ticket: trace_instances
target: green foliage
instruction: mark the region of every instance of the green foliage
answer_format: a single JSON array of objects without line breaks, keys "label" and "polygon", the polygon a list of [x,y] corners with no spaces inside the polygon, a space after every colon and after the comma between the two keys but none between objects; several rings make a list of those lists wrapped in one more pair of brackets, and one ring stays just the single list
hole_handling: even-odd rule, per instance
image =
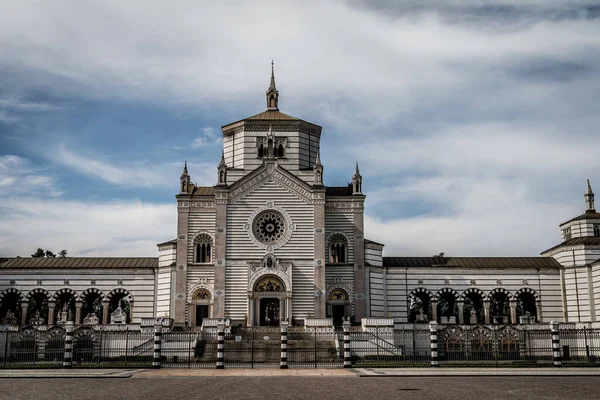
[{"label": "green foliage", "polygon": [[48,258],[54,258],[56,257],[54,253],[49,250],[46,250],[45,255]]},{"label": "green foliage", "polygon": [[68,250],[65,249],[61,250],[58,254],[59,257],[63,258],[67,256],[67,251]]},{"label": "green foliage", "polygon": [[43,258],[45,256],[45,252],[42,248],[38,248],[36,252],[35,253],[31,255],[31,257],[36,258]]}]

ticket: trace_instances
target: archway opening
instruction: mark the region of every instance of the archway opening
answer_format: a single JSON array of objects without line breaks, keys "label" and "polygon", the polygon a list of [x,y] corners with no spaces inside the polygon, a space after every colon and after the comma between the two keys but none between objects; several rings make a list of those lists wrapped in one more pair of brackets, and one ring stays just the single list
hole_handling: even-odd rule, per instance
[{"label": "archway opening", "polygon": [[28,322],[30,324],[45,324],[48,319],[48,295],[44,292],[37,292],[30,296],[29,297],[29,302],[27,314]]},{"label": "archway opening", "polygon": [[517,310],[517,318],[519,319],[519,323],[535,323],[537,320],[537,314],[536,301],[535,297],[532,293],[528,292],[521,292],[517,297],[516,312]]},{"label": "archway opening", "polygon": [[443,292],[439,297],[437,305],[437,314],[439,317],[441,323],[456,323],[458,312],[457,304],[456,299],[454,293],[448,292]]},{"label": "archway opening", "polygon": [[0,319],[3,324],[12,325],[19,324],[21,317],[21,294],[17,292],[9,292],[4,294],[2,301],[0,305]]},{"label": "archway opening", "polygon": [[265,297],[260,300],[260,320],[259,322],[261,326],[278,326],[280,321],[280,302],[278,298],[273,298]]},{"label": "archway opening", "polygon": [[209,291],[205,289],[199,289],[194,292],[191,300],[192,306],[193,318],[193,326],[201,327],[204,319],[210,317],[210,305],[211,295]]},{"label": "archway opening", "polygon": [[483,298],[481,294],[477,292],[470,292],[465,296],[464,305],[463,312],[464,310],[464,322],[468,324],[476,324],[483,323],[485,319],[483,302]]},{"label": "archway opening", "polygon": [[56,323],[64,323],[68,321],[74,321],[75,311],[76,310],[75,303],[76,299],[74,294],[70,292],[64,292],[59,294],[56,298],[55,319]]},{"label": "archway opening", "polygon": [[90,317],[90,318],[94,316],[97,318],[101,319],[103,314],[102,296],[98,293],[94,292],[90,292],[85,295],[83,302],[82,314],[84,319]]},{"label": "archway opening", "polygon": [[125,323],[130,323],[130,302],[127,293],[115,293],[111,298],[109,304],[109,314],[111,317],[111,322],[112,324],[114,319],[113,315],[119,308],[125,315]]},{"label": "archway opening", "polygon": [[410,303],[409,322],[414,323],[425,323],[430,321],[432,314],[430,298],[426,293],[422,292],[411,294],[410,299]]},{"label": "archway opening", "polygon": [[331,291],[327,302],[328,308],[328,317],[332,318],[334,326],[342,326],[344,319],[350,317],[350,304],[349,297],[346,291],[342,289],[338,288]]},{"label": "archway opening", "polygon": [[280,322],[281,318],[285,318],[285,300],[285,287],[279,278],[272,276],[267,276],[259,280],[254,287],[254,290],[258,299],[258,316],[257,320],[260,326],[278,326]]},{"label": "archway opening", "polygon": [[496,324],[509,323],[509,318],[510,312],[509,299],[507,294],[503,292],[496,292],[491,296],[490,307],[490,316],[491,322]]}]

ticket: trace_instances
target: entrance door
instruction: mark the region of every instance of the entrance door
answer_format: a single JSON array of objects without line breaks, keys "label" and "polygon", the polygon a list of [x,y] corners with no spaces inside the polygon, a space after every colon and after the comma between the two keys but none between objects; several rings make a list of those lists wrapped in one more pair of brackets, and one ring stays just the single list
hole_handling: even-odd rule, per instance
[{"label": "entrance door", "polygon": [[279,299],[275,298],[264,298],[260,300],[260,326],[279,326],[280,312],[280,308]]},{"label": "entrance door", "polygon": [[336,304],[338,305],[332,305],[332,314],[333,322],[334,326],[342,326],[343,324],[343,320],[345,312],[345,305],[341,304]]},{"label": "entrance door", "polygon": [[196,305],[196,311],[195,326],[202,326],[202,323],[204,318],[208,318],[209,314],[209,306],[207,305]]}]

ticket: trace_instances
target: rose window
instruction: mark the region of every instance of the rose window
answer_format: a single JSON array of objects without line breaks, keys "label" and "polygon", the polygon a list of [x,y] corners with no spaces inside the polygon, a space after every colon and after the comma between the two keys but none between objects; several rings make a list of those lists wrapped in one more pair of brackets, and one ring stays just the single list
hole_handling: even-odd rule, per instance
[{"label": "rose window", "polygon": [[264,243],[272,243],[277,241],[282,238],[285,232],[285,222],[283,217],[280,213],[273,211],[268,211],[260,214],[256,217],[253,226],[253,231],[256,238]]}]

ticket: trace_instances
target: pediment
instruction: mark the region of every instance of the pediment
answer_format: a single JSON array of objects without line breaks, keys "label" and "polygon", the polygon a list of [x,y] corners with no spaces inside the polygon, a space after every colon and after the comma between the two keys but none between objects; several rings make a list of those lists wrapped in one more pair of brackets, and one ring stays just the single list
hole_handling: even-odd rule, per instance
[{"label": "pediment", "polygon": [[321,193],[313,193],[312,187],[282,167],[273,162],[266,162],[265,164],[233,184],[230,189],[229,196],[229,202],[234,202],[238,201],[254,191],[266,183],[277,182],[288,191],[294,194],[305,202],[310,203],[320,195],[324,195]]}]

